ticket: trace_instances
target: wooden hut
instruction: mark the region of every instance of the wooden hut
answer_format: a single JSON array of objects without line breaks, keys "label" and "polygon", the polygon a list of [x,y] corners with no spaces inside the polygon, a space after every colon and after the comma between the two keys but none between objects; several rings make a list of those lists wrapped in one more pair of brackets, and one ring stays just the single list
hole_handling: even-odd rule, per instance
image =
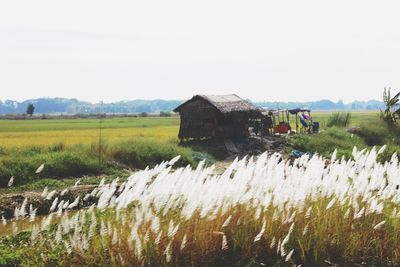
[{"label": "wooden hut", "polygon": [[182,140],[192,138],[196,139],[205,138],[237,138],[249,136],[249,118],[254,117],[261,116],[261,110],[251,103],[241,98],[234,94],[231,95],[196,95],[191,99],[177,107],[174,111],[179,112],[181,120],[180,129],[178,137]]}]

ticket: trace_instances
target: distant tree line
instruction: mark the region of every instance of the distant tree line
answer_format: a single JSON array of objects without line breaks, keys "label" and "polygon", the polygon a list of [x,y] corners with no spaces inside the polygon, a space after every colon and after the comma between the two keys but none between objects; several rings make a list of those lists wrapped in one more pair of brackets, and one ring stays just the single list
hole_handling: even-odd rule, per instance
[{"label": "distant tree line", "polygon": [[[159,112],[170,112],[185,100],[141,100],[123,101],[112,103],[95,104],[75,99],[55,98],[39,98],[37,99],[32,99],[21,102],[10,100],[0,101],[0,114],[25,114],[30,103],[35,106],[34,110],[35,114],[94,114],[98,113],[117,114],[126,114],[157,113],[165,117],[168,113],[162,114]],[[318,100],[320,101],[304,102],[255,102],[256,106],[273,109],[280,108],[296,108],[300,107],[315,110],[379,110],[385,107],[384,102],[375,100],[367,101],[356,101],[345,104],[341,101],[335,102],[328,100]]]}]

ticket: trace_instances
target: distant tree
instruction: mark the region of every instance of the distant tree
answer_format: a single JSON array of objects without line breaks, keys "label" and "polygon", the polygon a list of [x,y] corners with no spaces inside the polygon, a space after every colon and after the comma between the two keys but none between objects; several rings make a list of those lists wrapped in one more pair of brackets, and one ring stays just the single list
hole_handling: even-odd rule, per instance
[{"label": "distant tree", "polygon": [[172,115],[170,114],[172,113],[168,112],[161,111],[160,113],[160,117],[169,117]]},{"label": "distant tree", "polygon": [[400,92],[395,95],[396,96],[391,97],[391,91],[390,87],[389,89],[384,88],[383,97],[383,101],[385,105],[385,110],[381,111],[380,117],[390,125],[394,125],[395,121],[395,117],[393,111],[393,109],[398,102],[399,102]]},{"label": "distant tree", "polygon": [[35,108],[33,104],[31,103],[27,106],[26,113],[31,116],[32,116],[34,112]]},{"label": "distant tree", "polygon": [[140,117],[147,117],[148,115],[148,113],[146,112],[141,112],[140,115]]}]

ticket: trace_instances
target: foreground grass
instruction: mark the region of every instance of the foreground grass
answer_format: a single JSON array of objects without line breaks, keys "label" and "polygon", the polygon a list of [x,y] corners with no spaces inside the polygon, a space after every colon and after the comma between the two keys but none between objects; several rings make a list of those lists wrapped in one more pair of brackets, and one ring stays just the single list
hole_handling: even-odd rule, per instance
[{"label": "foreground grass", "polygon": [[256,161],[237,161],[221,175],[214,175],[212,168],[198,167],[195,171],[185,167],[172,172],[166,163],[155,169],[143,171],[132,176],[121,190],[114,183],[99,187],[99,197],[97,208],[79,212],[70,216],[64,213],[57,224],[51,226],[51,217],[44,218],[42,222],[31,231],[0,238],[0,265],[18,265],[85,266],[91,265],[112,266],[289,266],[297,265],[308,266],[399,266],[400,260],[399,192],[395,189],[400,171],[397,158],[384,164],[376,163],[377,154],[374,150],[369,153],[354,152],[355,161],[334,161],[327,167],[324,159],[316,156],[312,158],[304,157],[291,164],[274,155],[263,155]]}]

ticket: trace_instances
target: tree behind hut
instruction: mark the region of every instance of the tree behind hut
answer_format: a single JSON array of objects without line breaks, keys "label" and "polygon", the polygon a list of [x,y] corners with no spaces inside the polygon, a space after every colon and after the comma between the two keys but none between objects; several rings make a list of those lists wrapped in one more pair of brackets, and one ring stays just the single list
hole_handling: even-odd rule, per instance
[{"label": "tree behind hut", "polygon": [[394,114],[392,110],[395,105],[399,103],[400,92],[396,94],[396,95],[392,97],[391,95],[391,91],[390,87],[389,89],[384,88],[383,97],[383,101],[385,105],[385,109],[383,112],[381,109],[381,112],[380,117],[390,126],[394,125],[395,123],[395,118]]},{"label": "tree behind hut", "polygon": [[27,106],[26,113],[31,116],[32,116],[34,112],[35,108],[33,104],[31,103]]}]

